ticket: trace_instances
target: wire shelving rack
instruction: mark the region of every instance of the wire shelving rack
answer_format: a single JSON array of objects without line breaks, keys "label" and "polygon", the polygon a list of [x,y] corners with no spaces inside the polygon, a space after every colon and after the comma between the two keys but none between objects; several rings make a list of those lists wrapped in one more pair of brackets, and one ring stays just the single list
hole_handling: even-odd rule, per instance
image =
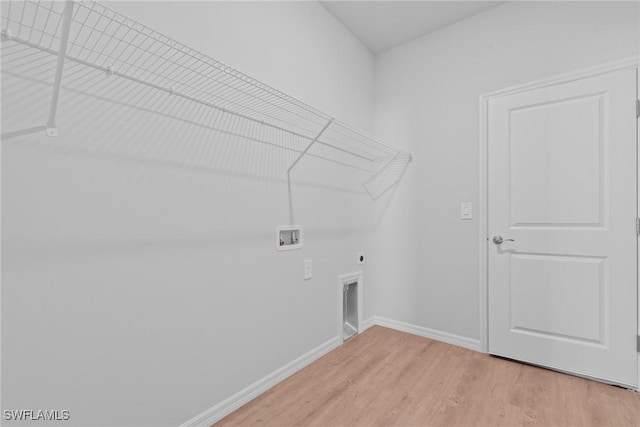
[{"label": "wire shelving rack", "polygon": [[[100,71],[116,79],[125,79],[180,100],[194,103],[212,109],[217,129],[225,128],[225,117],[231,117],[248,125],[232,129],[236,136],[285,148],[297,152],[296,158],[287,170],[288,175],[304,156],[311,156],[364,171],[370,176],[362,185],[372,198],[376,199],[398,182],[412,158],[410,153],[388,144],[284,93],[158,32],[97,2],[70,0],[64,2],[25,0],[2,1],[1,31],[3,46],[16,43],[57,57],[49,115],[45,125],[29,128],[27,132],[43,132],[52,137],[58,134],[56,122],[59,95],[64,75],[65,65],[70,63]],[[10,138],[14,134],[3,134],[3,139]],[[256,127],[267,130],[256,133]]]}]

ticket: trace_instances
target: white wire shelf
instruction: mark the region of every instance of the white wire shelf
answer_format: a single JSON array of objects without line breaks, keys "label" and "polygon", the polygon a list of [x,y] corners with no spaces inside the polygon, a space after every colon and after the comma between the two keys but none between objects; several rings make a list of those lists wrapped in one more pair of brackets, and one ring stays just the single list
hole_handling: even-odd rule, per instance
[{"label": "white wire shelf", "polygon": [[[65,65],[71,64],[103,72],[115,79],[125,80],[182,101],[198,104],[212,110],[205,126],[254,141],[284,148],[300,154],[287,170],[288,174],[303,156],[311,156],[367,172],[371,177],[362,185],[374,200],[398,182],[412,158],[411,154],[378,139],[271,87],[115,11],[99,3],[88,1],[44,2],[42,1],[2,1],[2,48],[15,44],[26,46],[58,57],[50,114],[46,125],[33,128],[27,131],[46,131],[51,137],[57,134],[55,119],[61,82],[79,78],[75,74],[64,78]],[[20,132],[2,135],[6,138]],[[234,126],[228,126],[232,117]]]}]

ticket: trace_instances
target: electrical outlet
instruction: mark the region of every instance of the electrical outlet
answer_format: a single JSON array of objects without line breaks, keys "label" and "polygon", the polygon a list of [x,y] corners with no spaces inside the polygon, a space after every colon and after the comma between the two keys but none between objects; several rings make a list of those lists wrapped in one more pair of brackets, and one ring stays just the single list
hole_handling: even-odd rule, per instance
[{"label": "electrical outlet", "polygon": [[360,265],[364,264],[365,262],[365,255],[364,251],[360,251],[362,252],[358,252],[357,257],[357,264]]},{"label": "electrical outlet", "polygon": [[312,278],[312,260],[304,260],[304,280],[308,280]]}]

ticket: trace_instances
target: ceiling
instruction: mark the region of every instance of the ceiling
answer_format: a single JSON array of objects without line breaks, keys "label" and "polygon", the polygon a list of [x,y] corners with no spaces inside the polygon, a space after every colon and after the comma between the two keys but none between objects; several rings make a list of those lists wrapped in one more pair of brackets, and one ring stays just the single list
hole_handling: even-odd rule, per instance
[{"label": "ceiling", "polygon": [[464,1],[450,0],[448,1],[321,1],[324,7],[348,28],[371,52],[375,54],[399,45],[408,41],[504,3],[504,1]]}]

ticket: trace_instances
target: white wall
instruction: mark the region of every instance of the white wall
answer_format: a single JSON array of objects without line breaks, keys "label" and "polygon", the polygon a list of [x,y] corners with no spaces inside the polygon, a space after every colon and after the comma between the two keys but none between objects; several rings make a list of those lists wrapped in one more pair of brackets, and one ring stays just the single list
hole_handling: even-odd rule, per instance
[{"label": "white wall", "polygon": [[[373,314],[471,338],[478,338],[478,223],[458,220],[460,201],[478,202],[478,96],[488,91],[638,54],[638,3],[508,3],[380,55],[375,61],[353,36],[315,2],[160,2],[110,4],[110,6],[327,112],[369,130],[391,142],[413,151],[417,157],[398,186],[373,204],[359,186],[360,178],[332,165],[306,159],[295,172],[293,195],[295,221],[305,226],[305,248],[283,254],[274,251],[275,226],[290,221],[284,169],[293,159],[277,150],[236,141],[219,141],[209,132],[168,117],[115,103],[109,88],[124,86],[71,66],[66,77],[86,79],[86,85],[97,85],[104,99],[64,90],[59,111],[60,136],[54,140],[36,134],[2,143],[2,408],[58,408],[71,410],[71,425],[176,425],[194,416],[336,335],[336,276],[356,270],[354,253],[362,248],[369,254],[365,272],[365,320]],[[11,75],[12,57],[3,56],[2,116],[3,132],[41,124],[46,118],[54,58],[38,59]],[[314,260],[314,280],[302,281],[302,263],[307,257]]]},{"label": "white wall", "polygon": [[[378,262],[374,309],[377,315],[473,339],[479,339],[478,246],[478,220],[461,221],[459,202],[470,201],[478,208],[479,122],[478,98],[481,94],[519,84],[639,54],[640,22],[639,4],[634,2],[510,2],[378,55],[376,59],[375,133],[385,139],[406,147],[416,153],[415,171],[407,175],[378,231]],[[395,280],[392,273],[400,273],[400,280]],[[401,235],[402,243],[392,244]]]},{"label": "white wall", "polygon": [[[103,95],[103,99],[64,88],[59,109],[59,138],[51,139],[39,134],[2,141],[2,409],[69,409],[72,419],[63,425],[86,426],[178,425],[337,335],[337,275],[362,269],[369,284],[368,270],[356,267],[356,251],[372,248],[371,202],[355,176],[334,165],[305,158],[294,172],[293,205],[296,222],[304,226],[305,247],[301,251],[275,252],[275,227],[290,222],[285,170],[294,157],[279,150],[236,140],[220,141],[211,132],[168,117],[115,102],[117,89],[128,88],[117,100],[137,97],[135,88],[72,65],[65,70],[65,83],[84,78],[86,91]],[[272,2],[149,2],[141,3],[109,3],[111,7],[321,109],[366,129],[372,126],[373,59],[369,52],[317,2]],[[2,108],[3,133],[44,123],[46,117],[55,57],[19,61],[3,41]],[[303,282],[303,259],[314,261],[314,279]],[[192,118],[194,113],[172,106],[170,110]]]}]

